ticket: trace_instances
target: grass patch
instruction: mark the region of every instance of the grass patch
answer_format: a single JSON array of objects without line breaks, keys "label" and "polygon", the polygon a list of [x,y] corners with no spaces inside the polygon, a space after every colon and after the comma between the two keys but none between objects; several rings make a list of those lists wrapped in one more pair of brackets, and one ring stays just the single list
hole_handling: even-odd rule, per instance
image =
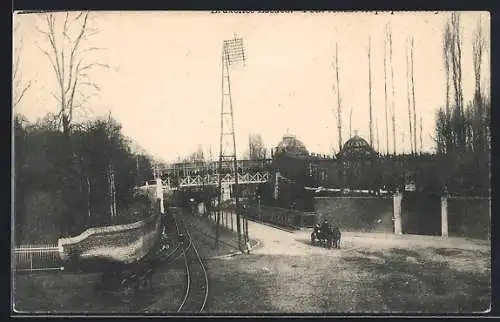
[{"label": "grass patch", "polygon": [[[457,270],[445,260],[429,260],[429,249],[408,249],[394,248],[387,251],[375,251],[363,250],[347,253],[341,257],[331,257],[318,255],[300,256],[276,256],[252,255],[222,261],[210,261],[213,284],[212,289],[212,304],[208,311],[216,313],[365,313],[461,313],[484,312],[490,305],[490,274],[478,270],[473,266],[469,266],[467,271]],[[224,299],[235,298],[242,307]],[[476,261],[485,259],[477,256]]]},{"label": "grass patch", "polygon": [[[463,313],[482,312],[489,308],[490,302],[490,277],[487,273],[475,271],[473,266],[466,272],[455,269],[446,261],[438,261],[424,256],[425,252],[411,251],[404,249],[394,248],[384,254],[375,254],[383,259],[383,263],[369,259],[369,264],[355,261],[350,261],[369,269],[373,278],[371,282],[381,295],[389,311],[394,312]],[[449,252],[441,251],[439,255],[452,256]]]}]

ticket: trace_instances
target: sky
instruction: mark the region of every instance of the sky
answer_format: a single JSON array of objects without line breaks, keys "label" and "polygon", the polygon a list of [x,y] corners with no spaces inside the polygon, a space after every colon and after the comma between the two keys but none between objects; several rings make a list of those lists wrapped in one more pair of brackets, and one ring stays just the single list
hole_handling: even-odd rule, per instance
[{"label": "sky", "polygon": [[[210,150],[215,159],[219,153],[222,67],[221,53],[223,40],[231,39],[236,35],[243,38],[247,60],[244,65],[231,67],[230,74],[236,138],[237,153],[241,158],[248,148],[249,133],[260,134],[267,148],[275,147],[286,132],[296,135],[311,152],[331,155],[333,151],[338,152],[337,105],[334,67],[336,43],[338,50],[339,76],[342,116],[342,137],[344,142],[355,132],[369,141],[368,38],[371,42],[371,58],[373,126],[373,145],[380,152],[386,152],[384,73],[384,27],[389,23],[392,31],[397,150],[410,152],[406,73],[406,43],[409,36],[414,38],[414,82],[418,129],[422,118],[423,151],[432,151],[436,110],[445,103],[445,76],[442,49],[442,37],[444,25],[450,12],[405,12],[313,13],[309,12],[275,13],[148,12],[91,12],[90,26],[100,31],[81,44],[86,48],[97,47],[105,50],[85,52],[86,62],[97,62],[110,65],[109,69],[92,69],[91,78],[100,88],[99,95],[91,99],[78,115],[78,120],[110,114],[122,124],[124,133],[148,152],[166,161],[172,161],[195,151],[200,144],[207,155]],[[57,112],[57,102],[51,94],[57,91],[56,78],[48,59],[41,51],[49,45],[40,30],[46,30],[43,20],[35,14],[15,14],[14,57],[20,61],[19,74],[22,82],[32,81],[32,86],[15,110],[33,121],[49,112]],[[486,44],[482,73],[483,88],[489,96],[490,76],[490,17],[488,12],[461,12],[463,44],[463,73],[464,97],[466,102],[472,98],[474,87],[472,64],[472,36],[478,24],[482,23]],[[388,105],[392,103],[390,70],[388,70]],[[66,13],[56,13],[56,23],[62,24]],[[392,151],[392,128],[389,123],[389,151]],[[352,132],[349,134],[349,117],[352,110]],[[83,92],[91,93],[88,87]]]}]

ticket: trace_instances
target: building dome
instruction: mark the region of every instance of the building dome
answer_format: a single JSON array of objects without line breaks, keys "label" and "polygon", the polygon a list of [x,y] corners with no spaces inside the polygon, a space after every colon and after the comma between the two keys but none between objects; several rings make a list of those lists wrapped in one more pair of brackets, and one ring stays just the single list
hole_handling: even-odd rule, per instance
[{"label": "building dome", "polygon": [[344,145],[341,152],[342,156],[351,156],[356,157],[369,156],[376,152],[373,149],[366,140],[357,135],[355,135],[347,141]]},{"label": "building dome", "polygon": [[293,135],[288,133],[283,136],[282,140],[278,145],[276,149],[276,152],[280,153],[281,152],[297,155],[305,156],[309,155],[309,153],[307,149],[303,143]]}]

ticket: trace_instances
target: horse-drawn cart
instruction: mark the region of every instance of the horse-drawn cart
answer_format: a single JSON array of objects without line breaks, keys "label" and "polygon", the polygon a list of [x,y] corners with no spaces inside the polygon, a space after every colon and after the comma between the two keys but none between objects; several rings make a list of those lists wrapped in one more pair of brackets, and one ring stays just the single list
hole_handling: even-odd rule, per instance
[{"label": "horse-drawn cart", "polygon": [[312,245],[321,245],[328,248],[340,248],[340,243],[341,235],[340,230],[336,227],[326,226],[328,227],[321,227],[316,225],[311,235],[311,241]]}]

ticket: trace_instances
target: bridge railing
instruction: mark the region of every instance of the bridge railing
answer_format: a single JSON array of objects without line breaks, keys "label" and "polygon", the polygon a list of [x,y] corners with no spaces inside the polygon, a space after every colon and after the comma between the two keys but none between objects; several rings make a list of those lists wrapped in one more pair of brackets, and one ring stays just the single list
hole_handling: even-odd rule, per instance
[{"label": "bridge railing", "polygon": [[[214,185],[218,185],[220,176],[218,173],[213,175],[207,175],[203,176],[199,175],[193,176],[187,176],[180,179],[180,186],[191,186]],[[238,182],[243,184],[254,183],[263,183],[268,181],[271,175],[267,172],[262,173],[256,172],[258,173],[250,173],[238,174]],[[235,178],[234,174],[223,174],[221,180],[223,184],[231,184],[235,183]]]},{"label": "bridge railing", "polygon": [[[224,175],[214,174],[185,176],[180,178],[178,187],[189,187],[209,185],[218,185],[220,176],[222,176],[222,184],[235,184],[235,179],[234,174],[222,174]],[[255,173],[248,173],[238,174],[238,182],[242,184],[259,183],[264,183],[270,180],[270,172],[257,172]],[[137,187],[139,191],[141,191],[150,195],[154,195],[156,191],[156,182],[149,182],[148,180],[147,184]],[[171,180],[161,180],[165,190],[166,189],[172,189]]]}]

